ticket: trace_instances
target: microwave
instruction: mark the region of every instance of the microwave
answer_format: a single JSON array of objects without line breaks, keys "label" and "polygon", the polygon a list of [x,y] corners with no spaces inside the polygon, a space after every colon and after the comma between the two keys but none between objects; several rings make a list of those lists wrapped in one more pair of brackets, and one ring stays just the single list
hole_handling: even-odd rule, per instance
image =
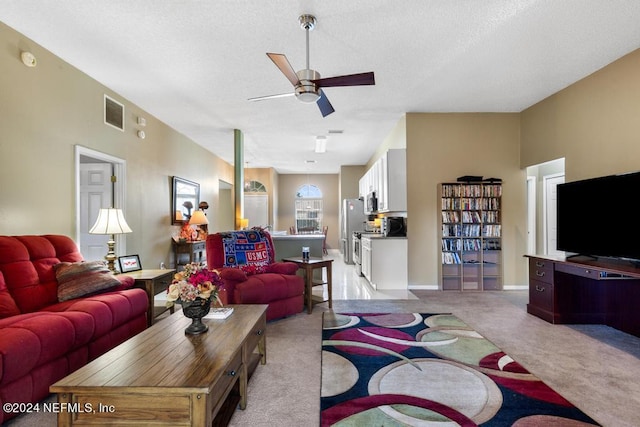
[{"label": "microwave", "polygon": [[367,195],[366,202],[366,212],[377,212],[378,208],[377,198],[375,192],[372,192]]},{"label": "microwave", "polygon": [[406,218],[402,217],[386,217],[382,219],[382,232],[384,236],[389,237],[406,237],[407,228],[406,225]]}]

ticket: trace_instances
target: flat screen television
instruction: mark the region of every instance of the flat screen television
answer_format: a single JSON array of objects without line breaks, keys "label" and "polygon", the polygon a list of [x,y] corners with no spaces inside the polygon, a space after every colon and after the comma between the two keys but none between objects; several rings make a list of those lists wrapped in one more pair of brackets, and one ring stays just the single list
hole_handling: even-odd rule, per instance
[{"label": "flat screen television", "polygon": [[634,220],[637,196],[640,191],[640,172],[608,176],[560,184],[557,188],[557,246],[559,250],[579,255],[640,260],[640,223]]}]

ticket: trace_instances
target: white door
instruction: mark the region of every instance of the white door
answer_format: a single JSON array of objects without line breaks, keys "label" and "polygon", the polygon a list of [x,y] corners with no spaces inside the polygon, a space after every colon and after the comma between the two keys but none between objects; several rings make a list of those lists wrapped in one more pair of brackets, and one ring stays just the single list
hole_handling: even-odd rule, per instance
[{"label": "white door", "polygon": [[268,194],[244,194],[244,217],[249,220],[249,228],[256,226],[264,227],[269,225],[268,206]]},{"label": "white door", "polygon": [[527,178],[527,254],[537,254],[536,243],[536,202],[536,178],[531,176]]},{"label": "white door", "polygon": [[88,232],[95,222],[100,208],[107,208],[112,207],[113,193],[113,186],[111,180],[113,173],[113,166],[109,163],[80,163],[80,250],[85,260],[103,260],[107,252],[107,242],[110,236],[90,234]]},{"label": "white door", "polygon": [[560,174],[556,175],[551,175],[543,177],[545,195],[544,199],[545,203],[545,254],[553,256],[565,256],[564,251],[557,251],[557,185],[564,183],[564,174]]},{"label": "white door", "polygon": [[221,231],[233,230],[235,226],[234,218],[235,214],[235,207],[233,201],[233,187],[230,183],[220,180],[219,183],[219,194],[217,214],[215,218],[215,223],[218,227],[215,227],[210,224],[208,229],[210,233]]}]

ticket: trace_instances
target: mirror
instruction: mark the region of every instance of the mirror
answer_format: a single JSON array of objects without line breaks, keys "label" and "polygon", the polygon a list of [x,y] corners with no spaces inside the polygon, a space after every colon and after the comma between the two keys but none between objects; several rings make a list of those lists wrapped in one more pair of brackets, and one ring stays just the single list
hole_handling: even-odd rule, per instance
[{"label": "mirror", "polygon": [[199,184],[185,179],[173,176],[172,206],[172,224],[181,224],[188,221],[194,211],[198,209],[199,201]]}]

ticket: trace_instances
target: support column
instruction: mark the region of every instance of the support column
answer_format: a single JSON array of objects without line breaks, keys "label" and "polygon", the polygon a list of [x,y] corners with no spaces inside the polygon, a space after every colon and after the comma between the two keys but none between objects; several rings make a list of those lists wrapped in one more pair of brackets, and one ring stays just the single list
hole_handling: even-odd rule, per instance
[{"label": "support column", "polygon": [[239,230],[241,227],[240,221],[244,214],[244,148],[242,131],[234,128],[234,176],[235,210],[235,229]]}]

